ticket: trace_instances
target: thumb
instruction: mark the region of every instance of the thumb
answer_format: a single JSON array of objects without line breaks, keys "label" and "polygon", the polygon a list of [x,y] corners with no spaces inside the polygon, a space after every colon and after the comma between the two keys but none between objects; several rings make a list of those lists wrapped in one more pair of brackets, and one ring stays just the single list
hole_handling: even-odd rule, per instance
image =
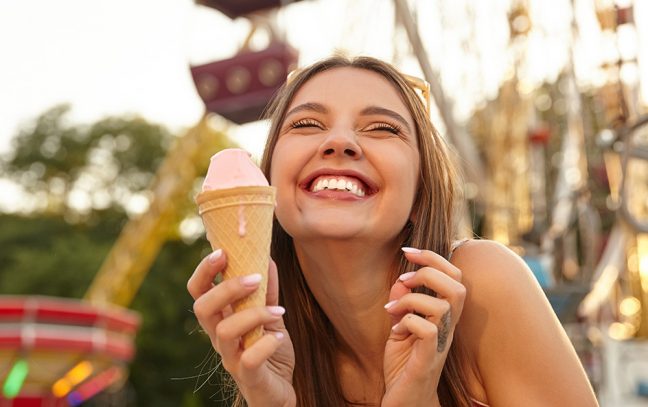
[{"label": "thumb", "polygon": [[276,263],[270,258],[268,273],[268,283],[266,295],[266,305],[278,305],[279,293],[279,288],[278,273]]},{"label": "thumb", "polygon": [[[279,295],[279,284],[277,267],[275,262],[271,259],[270,260],[268,272],[268,283],[266,295],[266,304],[271,306],[278,305]],[[264,325],[265,329],[269,331],[276,331],[285,330],[283,318]]]}]

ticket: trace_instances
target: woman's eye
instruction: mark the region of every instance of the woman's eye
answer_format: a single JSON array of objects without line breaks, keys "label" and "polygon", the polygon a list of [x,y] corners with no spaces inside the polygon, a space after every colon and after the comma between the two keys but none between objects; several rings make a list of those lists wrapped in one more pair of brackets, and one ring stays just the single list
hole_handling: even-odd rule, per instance
[{"label": "woman's eye", "polygon": [[401,133],[401,128],[398,126],[393,125],[386,123],[375,123],[366,128],[365,131],[384,131],[389,132],[393,134],[398,135]]},{"label": "woman's eye", "polygon": [[318,122],[312,119],[301,119],[291,123],[290,127],[294,129],[300,128],[304,128],[313,127],[322,128],[323,126]]}]

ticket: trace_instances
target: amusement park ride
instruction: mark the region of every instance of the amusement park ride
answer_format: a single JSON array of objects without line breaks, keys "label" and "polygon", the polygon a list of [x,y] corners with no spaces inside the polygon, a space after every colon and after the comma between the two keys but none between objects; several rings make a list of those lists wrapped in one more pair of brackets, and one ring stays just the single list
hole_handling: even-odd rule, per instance
[{"label": "amusement park ride", "polygon": [[[585,123],[581,98],[572,64],[565,69],[566,124],[563,134],[553,134],[538,121],[531,94],[518,93],[517,73],[500,87],[500,97],[475,117],[481,124],[470,136],[467,128],[454,121],[451,98],[445,95],[428,57],[407,0],[394,0],[397,19],[409,40],[430,88],[449,141],[462,158],[467,184],[471,185],[472,219],[482,219],[482,236],[507,244],[523,256],[538,279],[581,355],[604,406],[646,406],[648,393],[648,117],[638,111],[638,80],[631,84],[622,81],[622,71],[637,67],[637,57],[625,55],[605,67],[610,78],[597,96],[605,108],[606,129],[595,135]],[[127,309],[177,218],[181,203],[188,198],[202,164],[214,151],[214,140],[223,133],[211,129],[210,115],[217,114],[239,124],[258,120],[266,103],[297,63],[297,52],[275,33],[271,11],[288,2],[274,1],[199,0],[198,4],[216,9],[231,18],[249,18],[252,29],[235,57],[190,68],[193,79],[208,112],[199,123],[176,141],[159,168],[151,187],[153,197],[148,211],[127,223],[82,300],[35,297],[0,297],[0,376],[3,391],[0,406],[75,406],[107,388],[119,388],[127,380],[127,367],[135,352],[133,343],[140,317]],[[609,203],[618,215],[603,247],[598,213],[592,207],[588,186],[589,170],[585,139],[597,136],[603,153],[610,190]],[[621,7],[599,1],[596,11],[601,29],[612,35],[634,29],[632,4]],[[531,25],[526,1],[518,0],[509,15],[511,42],[524,42]],[[549,140],[558,136],[560,160],[554,182],[550,186],[545,165]],[[248,49],[250,40],[259,27],[270,31],[271,44],[260,52]],[[478,139],[488,138],[488,148],[478,149]],[[574,21],[572,32],[577,38],[579,27]],[[473,230],[465,216],[464,230]],[[546,200],[547,190],[553,191],[552,200]],[[631,368],[621,369],[629,360]],[[508,151],[508,160],[500,159]]]}]

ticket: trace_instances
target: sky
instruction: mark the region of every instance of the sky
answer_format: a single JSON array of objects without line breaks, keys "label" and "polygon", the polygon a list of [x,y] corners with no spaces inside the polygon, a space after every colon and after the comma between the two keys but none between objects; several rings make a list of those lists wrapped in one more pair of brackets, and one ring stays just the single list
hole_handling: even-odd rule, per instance
[{"label": "sky", "polygon": [[[10,140],[18,130],[48,108],[60,103],[71,103],[70,120],[79,123],[89,123],[109,115],[134,114],[165,125],[178,134],[195,124],[204,112],[204,107],[196,92],[188,67],[234,56],[249,28],[249,22],[242,18],[231,20],[215,10],[196,5],[192,0],[21,0],[0,1],[0,155],[10,149]],[[480,101],[494,97],[502,80],[509,74],[517,52],[523,53],[522,82],[529,90],[544,81],[555,79],[569,55],[570,0],[529,0],[533,29],[521,52],[509,48],[507,13],[512,0],[410,0],[418,18],[420,33],[445,90],[455,100],[455,114],[465,120]],[[403,31],[394,29],[394,9],[392,0],[306,0],[284,7],[276,16],[278,35],[299,50],[302,66],[339,50],[378,57],[395,63],[405,73],[422,76]],[[595,0],[574,0],[583,35],[575,50],[578,81],[585,87],[599,85],[606,79],[598,67],[605,58],[614,58],[616,48],[613,41],[598,30],[591,6]],[[266,124],[258,123],[242,126],[221,123],[228,134],[256,157],[260,155],[266,135]],[[648,61],[648,4],[637,0],[635,10],[640,42],[632,40],[633,33],[627,34],[619,49],[631,53],[641,43],[640,60]],[[262,29],[252,45],[262,48],[268,37]],[[0,183],[0,197],[9,195],[7,183]],[[648,100],[648,79],[642,84],[643,100]],[[648,62],[644,62],[642,77],[648,77]]]},{"label": "sky", "polygon": [[[0,152],[8,151],[10,139],[19,127],[34,118],[40,113],[58,103],[72,103],[70,119],[77,122],[90,122],[106,115],[137,114],[149,120],[162,123],[177,131],[195,125],[205,109],[197,95],[189,71],[189,65],[209,62],[233,56],[249,29],[249,23],[244,19],[231,20],[215,10],[196,5],[190,0],[59,0],[55,2],[43,0],[0,1],[0,57],[3,61],[0,78]],[[329,54],[335,46],[335,36],[310,36],[307,42],[298,41],[303,48],[302,61],[311,61]],[[241,142],[256,154],[264,136],[248,129]],[[311,2],[291,5],[291,13],[298,13],[310,20],[317,16],[308,10]],[[291,24],[292,35],[301,29],[313,28],[312,22],[297,21]],[[341,1],[332,1],[326,12],[333,15],[343,5]],[[376,14],[391,8],[378,6],[372,13],[374,18],[385,20]],[[261,30],[256,43],[263,42],[265,30]],[[325,25],[319,24],[322,33],[330,31]],[[373,40],[389,41],[386,35]],[[322,22],[336,19],[325,15]],[[231,128],[233,134],[241,129]]]}]

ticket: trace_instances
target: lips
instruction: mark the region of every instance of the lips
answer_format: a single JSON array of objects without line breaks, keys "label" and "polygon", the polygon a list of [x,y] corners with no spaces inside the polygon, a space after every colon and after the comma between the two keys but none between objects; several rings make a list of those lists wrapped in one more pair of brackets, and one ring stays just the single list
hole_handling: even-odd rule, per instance
[{"label": "lips", "polygon": [[329,169],[320,169],[308,175],[299,185],[303,189],[311,193],[322,194],[341,193],[350,194],[358,198],[362,198],[377,193],[377,185],[361,173],[351,170]]}]

